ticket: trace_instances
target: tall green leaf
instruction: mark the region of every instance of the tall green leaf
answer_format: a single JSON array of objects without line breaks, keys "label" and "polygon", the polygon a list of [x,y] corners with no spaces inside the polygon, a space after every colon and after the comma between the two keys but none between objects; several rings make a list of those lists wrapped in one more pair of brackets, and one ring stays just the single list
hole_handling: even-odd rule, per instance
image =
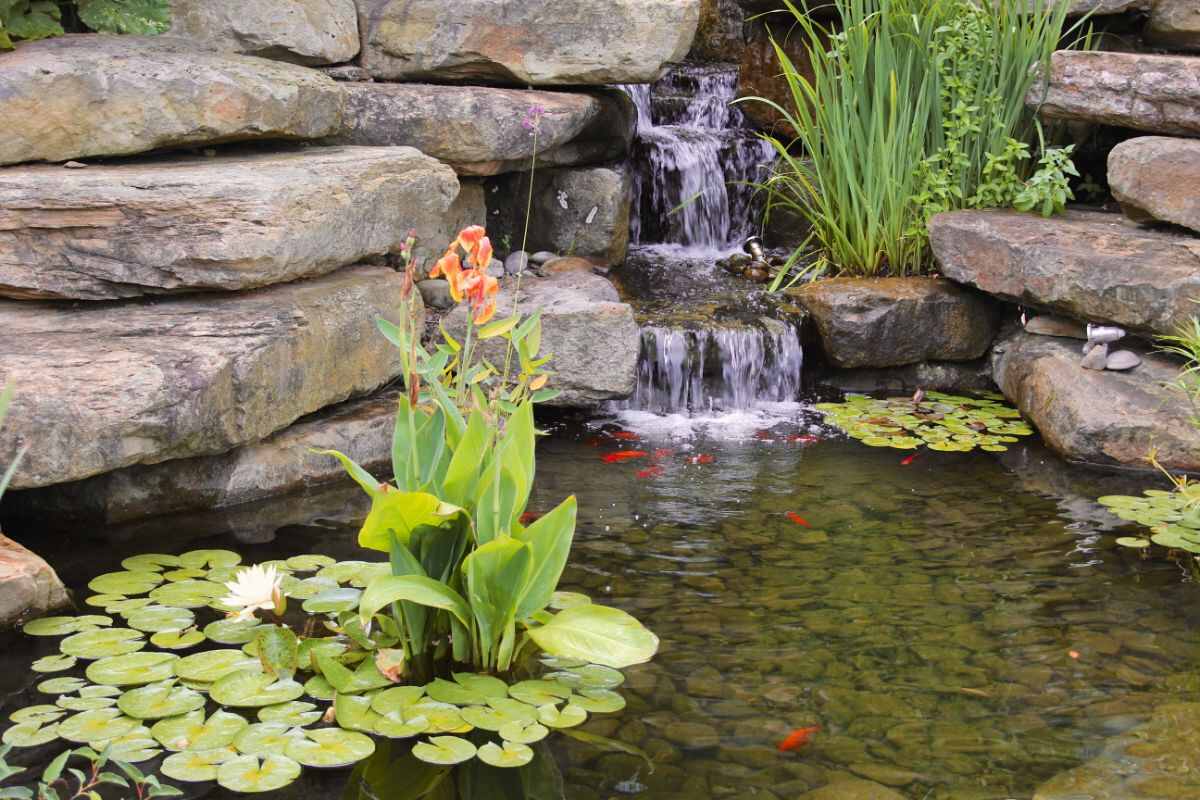
[{"label": "tall green leaf", "polygon": [[358,542],[361,547],[391,553],[391,537],[396,535],[406,547],[413,531],[422,526],[436,526],[449,522],[456,516],[463,513],[463,509],[443,502],[430,493],[401,491],[376,491],[372,496],[372,507],[359,533]]},{"label": "tall green leaf", "polygon": [[455,447],[446,472],[442,488],[442,494],[447,501],[459,505],[465,505],[472,496],[479,478],[480,467],[483,463],[490,437],[487,423],[483,413],[477,409],[472,411],[464,435]]},{"label": "tall green leaf", "polygon": [[499,652],[504,638],[512,639],[517,606],[531,570],[531,551],[528,545],[513,538],[505,537],[493,540],[479,547],[465,559],[463,566],[471,609],[478,627],[482,666],[486,668],[497,666],[502,669],[507,667]]},{"label": "tall green leaf", "polygon": [[576,498],[572,495],[552,511],[538,519],[525,529],[514,533],[515,537],[529,545],[532,558],[532,567],[528,584],[517,610],[516,619],[526,620],[547,606],[556,588],[569,556],[576,524],[577,509]]},{"label": "tall green leaf", "polygon": [[381,609],[400,599],[451,612],[463,625],[470,625],[471,610],[464,598],[443,583],[424,576],[407,575],[403,576],[386,576],[373,580],[364,591],[359,604],[359,614],[364,623],[369,620]]},{"label": "tall green leaf", "polygon": [[544,625],[529,629],[528,634],[538,646],[551,655],[575,658],[619,669],[650,660],[658,650],[659,639],[628,613],[611,607],[588,604],[566,609],[555,615]]}]

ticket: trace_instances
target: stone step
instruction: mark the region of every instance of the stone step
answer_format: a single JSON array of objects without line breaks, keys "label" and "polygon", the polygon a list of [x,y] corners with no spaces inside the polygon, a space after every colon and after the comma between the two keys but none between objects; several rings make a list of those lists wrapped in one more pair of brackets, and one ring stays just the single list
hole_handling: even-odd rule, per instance
[{"label": "stone step", "polygon": [[[451,165],[461,175],[485,176],[528,169],[536,147],[538,166],[570,165],[619,159],[627,155],[636,127],[636,109],[626,93],[614,90],[577,93],[519,90],[490,87],[420,84],[342,83],[347,102],[342,132],[331,141],[359,145],[408,145]],[[541,110],[536,139],[531,128],[536,108]]]},{"label": "stone step", "polygon": [[322,274],[372,255],[383,254],[403,242],[409,230],[436,228],[460,190],[453,170],[409,147],[333,147],[300,149],[279,153],[247,153],[208,158],[177,155],[71,169],[42,164],[0,168],[0,296],[22,299],[49,298],[100,300],[195,290],[235,290],[258,287]]},{"label": "stone step", "polygon": [[1027,104],[1046,118],[1085,121],[1156,133],[1200,137],[1200,57],[1093,51],[1060,51],[1053,54],[1048,80],[1036,83],[1027,96]]},{"label": "stone step", "polygon": [[682,60],[690,48],[700,17],[700,0],[477,0],[458,4],[443,0],[357,0],[363,45],[360,63],[377,79],[405,81],[425,80],[526,85],[597,85],[650,82],[658,78],[669,63]]},{"label": "stone step", "polygon": [[254,139],[314,139],[334,134],[340,125],[344,96],[334,80],[314,70],[264,59],[207,51],[183,39],[85,34],[28,42],[0,57],[0,165],[31,161],[51,161],[135,154],[155,149]]},{"label": "stone step", "polygon": [[990,211],[954,211],[935,216],[929,226],[933,252],[943,275],[1008,301],[1049,310],[1092,322],[1114,324],[1148,335],[1174,333],[1198,313],[1194,299],[1200,297],[1200,238],[1174,232],[1140,229],[1120,215],[1074,209],[1049,219],[1023,212]]},{"label": "stone step", "polygon": [[220,51],[256,56],[312,66],[334,64],[351,60],[360,50],[355,0],[208,0],[170,0],[171,27],[168,33]]},{"label": "stone step", "polygon": [[22,442],[29,447],[11,488],[32,488],[78,480],[127,466],[220,453],[260,440],[309,413],[379,387],[400,373],[396,350],[376,331],[376,317],[394,319],[403,275],[384,267],[351,267],[323,277],[240,293],[79,305],[5,301],[0,306],[0,383],[12,381],[16,394],[0,440],[0,463],[8,463]]},{"label": "stone step", "polygon": [[1169,49],[1193,52],[1200,51],[1200,5],[1194,0],[1155,0],[1150,13],[1149,21],[1144,31],[1144,36],[1149,43]]},{"label": "stone step", "polygon": [[1036,426],[1047,444],[1066,459],[1103,465],[1116,465],[1149,468],[1145,458],[1155,447],[1160,461],[1166,468],[1192,471],[1200,468],[1200,433],[1191,421],[1193,410],[1182,394],[1166,387],[1179,376],[1180,364],[1165,357],[1139,350],[1144,363],[1129,372],[1097,371],[1082,368],[1079,341],[1030,334],[1020,330],[998,340],[993,347],[993,374],[1000,389]]},{"label": "stone step", "polygon": [[1110,152],[1108,160],[1108,179],[1113,195],[1121,204],[1125,214],[1135,221],[1145,223],[1158,221],[1171,223],[1200,232],[1200,140],[1164,137],[1140,137],[1120,143]]}]

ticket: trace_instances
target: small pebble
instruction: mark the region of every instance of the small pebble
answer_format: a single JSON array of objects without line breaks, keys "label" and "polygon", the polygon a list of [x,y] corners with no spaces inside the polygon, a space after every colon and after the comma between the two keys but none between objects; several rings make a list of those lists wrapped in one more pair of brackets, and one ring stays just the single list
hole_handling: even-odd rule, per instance
[{"label": "small pebble", "polygon": [[1138,355],[1128,350],[1119,350],[1112,353],[1107,356],[1105,368],[1109,370],[1118,371],[1130,370],[1140,365],[1142,360]]},{"label": "small pebble", "polygon": [[87,164],[77,161],[72,160],[67,162],[63,164],[64,168],[71,169],[82,169],[87,168]]},{"label": "small pebble", "polygon": [[535,264],[541,265],[553,259],[558,257],[558,255],[549,251],[537,251],[529,259]]},{"label": "small pebble", "polygon": [[1106,344],[1099,344],[1094,346],[1090,352],[1082,359],[1081,366],[1086,369],[1095,370],[1104,370],[1106,367],[1108,352],[1108,348]]}]

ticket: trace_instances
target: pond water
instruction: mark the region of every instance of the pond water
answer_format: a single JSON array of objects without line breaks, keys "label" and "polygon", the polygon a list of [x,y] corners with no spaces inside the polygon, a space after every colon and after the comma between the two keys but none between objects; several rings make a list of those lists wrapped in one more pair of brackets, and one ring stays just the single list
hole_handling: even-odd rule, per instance
[{"label": "pond water", "polygon": [[[591,718],[581,730],[637,746],[647,759],[558,735],[546,740],[534,765],[508,775],[503,790],[478,763],[423,796],[416,792],[428,769],[402,759],[403,742],[385,747],[359,772],[314,770],[277,796],[540,798],[794,798],[844,772],[887,784],[912,799],[1030,798],[1037,784],[1097,753],[1105,739],[1138,723],[1160,702],[1200,698],[1194,669],[1200,653],[1195,587],[1182,581],[1177,568],[1113,546],[1117,522],[1088,498],[1116,490],[1137,491],[1154,481],[1095,475],[1059,463],[1038,444],[1022,442],[1006,453],[924,453],[906,467],[899,451],[866,447],[820,428],[806,406],[778,404],[703,420],[629,412],[611,421],[556,423],[555,434],[540,443],[538,481],[531,509],[547,510],[570,492],[580,496],[579,529],[563,586],[631,611],[662,638],[654,662],[626,670],[626,711]],[[365,512],[354,488],[339,488],[217,517],[166,519],[122,530],[10,531],[40,549],[75,588],[138,552],[229,546],[253,562],[313,551],[352,559],[356,520]],[[16,636],[4,640],[0,666],[3,713],[40,701],[29,662],[51,651],[56,642]],[[799,751],[780,753],[775,745],[792,730],[811,725],[823,728]],[[601,456],[620,448],[644,450],[646,458],[607,464]],[[212,785],[191,785],[191,796],[227,797]],[[619,428],[639,435],[639,442],[604,435]]]}]

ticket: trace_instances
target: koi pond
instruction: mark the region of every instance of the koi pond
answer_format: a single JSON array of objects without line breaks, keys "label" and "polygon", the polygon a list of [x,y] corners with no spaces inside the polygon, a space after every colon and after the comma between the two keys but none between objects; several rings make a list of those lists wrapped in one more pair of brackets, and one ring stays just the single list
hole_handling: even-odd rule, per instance
[{"label": "koi pond", "polygon": [[[641,799],[794,798],[846,775],[868,780],[913,800],[1030,798],[1038,785],[1100,752],[1106,740],[1144,721],[1162,703],[1199,699],[1200,622],[1191,586],[1175,565],[1114,544],[1116,536],[1136,530],[1093,500],[1102,495],[1148,489],[1155,479],[1091,473],[1059,462],[1030,436],[999,452],[922,450],[916,459],[889,447],[870,447],[824,426],[812,405],[770,404],[707,419],[633,412],[594,421],[558,421],[538,447],[538,482],[529,508],[542,513],[576,492],[580,511],[574,548],[560,587],[633,614],[662,640],[655,659],[599,680],[625,700],[621,710],[595,713],[530,745],[533,760],[513,769],[473,761],[441,767],[412,757],[411,740],[374,737],[374,754],[352,768],[311,770],[267,797]],[[367,505],[358,489],[337,487],[220,516],[164,519],[118,530],[10,531],[34,542],[82,599],[94,593],[85,584],[137,554],[227,548],[251,565],[306,554],[362,559],[354,539]],[[57,655],[59,639],[12,634],[4,639],[0,667],[4,728],[12,711],[57,700],[35,688],[48,678],[82,676],[84,667],[44,674],[29,670],[35,659]],[[7,759],[34,775],[56,750],[46,746],[13,749]],[[237,794],[211,782],[177,784],[187,796],[225,797]],[[820,726],[803,745],[784,752],[777,746],[795,730]],[[289,697],[314,704],[288,713],[324,713],[328,700]],[[489,733],[477,730],[458,734],[482,747]],[[156,756],[138,765],[149,773],[163,762]],[[255,708],[231,709],[257,723]]]}]

